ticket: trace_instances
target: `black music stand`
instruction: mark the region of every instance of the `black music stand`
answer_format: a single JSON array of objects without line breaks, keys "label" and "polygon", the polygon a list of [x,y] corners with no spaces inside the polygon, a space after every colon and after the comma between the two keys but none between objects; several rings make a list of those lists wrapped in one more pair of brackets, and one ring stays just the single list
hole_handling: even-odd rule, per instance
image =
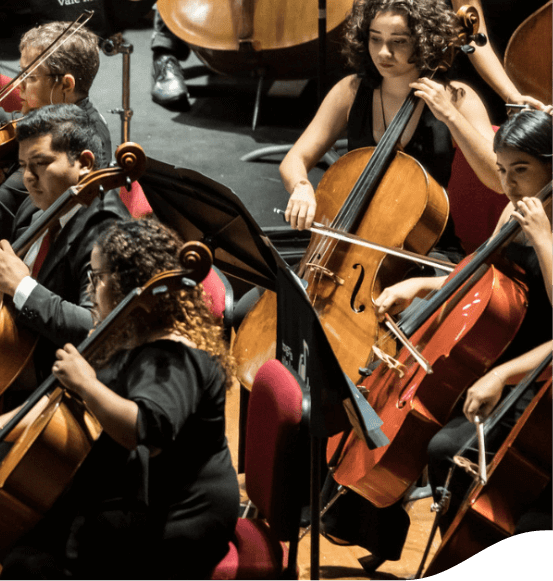
[{"label": "black music stand", "polygon": [[275,256],[269,248],[270,242],[241,201],[229,188],[195,171],[176,167],[147,157],[146,171],[139,181],[154,212],[161,221],[175,230],[186,240],[200,240],[208,246],[213,254],[215,265],[227,274],[255,285],[275,291],[277,267]]},{"label": "black music stand", "polygon": [[[302,385],[303,392],[309,394],[309,429],[311,441],[311,579],[319,579],[320,525],[321,460],[324,439],[353,427],[371,450],[390,443],[380,428],[383,422],[353,383],[343,372],[300,280],[285,263],[279,263],[277,277],[277,343],[276,358],[291,369]],[[295,325],[287,324],[292,319]]]}]

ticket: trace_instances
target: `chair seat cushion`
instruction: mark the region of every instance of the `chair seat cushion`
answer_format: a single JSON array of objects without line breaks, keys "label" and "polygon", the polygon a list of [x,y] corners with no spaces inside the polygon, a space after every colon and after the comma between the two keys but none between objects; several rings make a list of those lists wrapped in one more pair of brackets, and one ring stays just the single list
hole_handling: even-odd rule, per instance
[{"label": "chair seat cushion", "polygon": [[236,551],[231,550],[215,569],[212,579],[281,579],[285,564],[288,558],[288,549],[270,530],[263,520],[255,519],[242,519],[238,520],[235,532],[235,537],[233,541]]}]

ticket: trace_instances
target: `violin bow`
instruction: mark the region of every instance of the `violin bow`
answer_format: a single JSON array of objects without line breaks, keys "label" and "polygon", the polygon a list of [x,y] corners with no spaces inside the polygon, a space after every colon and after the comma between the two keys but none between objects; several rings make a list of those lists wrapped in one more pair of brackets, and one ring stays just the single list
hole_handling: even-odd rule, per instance
[{"label": "violin bow", "polygon": [[16,89],[23,80],[64,44],[68,40],[90,20],[94,13],[94,10],[85,10],[81,15],[66,27],[58,37],[40,54],[24,69],[14,78],[10,82],[4,86],[0,92],[0,102],[8,96],[12,91]]}]

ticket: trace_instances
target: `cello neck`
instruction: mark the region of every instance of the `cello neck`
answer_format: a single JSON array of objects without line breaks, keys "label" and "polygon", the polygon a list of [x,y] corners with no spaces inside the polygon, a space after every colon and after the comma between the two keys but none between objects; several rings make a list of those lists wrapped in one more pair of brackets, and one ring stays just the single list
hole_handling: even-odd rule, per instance
[{"label": "cello neck", "polygon": [[[493,254],[498,251],[520,231],[520,224],[512,218],[500,229],[496,235],[482,244],[472,255],[472,259],[449,280],[433,297],[428,300],[426,305],[400,326],[405,335],[410,336],[421,326],[479,270]],[[552,195],[552,183],[550,182],[535,196],[543,202]]]}]

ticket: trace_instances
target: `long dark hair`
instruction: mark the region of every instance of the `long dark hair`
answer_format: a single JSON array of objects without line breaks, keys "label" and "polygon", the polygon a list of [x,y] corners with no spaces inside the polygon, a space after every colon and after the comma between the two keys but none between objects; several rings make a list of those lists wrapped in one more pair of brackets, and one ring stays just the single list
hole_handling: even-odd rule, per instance
[{"label": "long dark hair", "polygon": [[545,112],[537,110],[524,110],[512,116],[504,123],[500,127],[496,133],[494,140],[494,152],[507,148],[513,148],[528,154],[545,163],[551,163],[552,155],[552,132],[553,118]]}]

